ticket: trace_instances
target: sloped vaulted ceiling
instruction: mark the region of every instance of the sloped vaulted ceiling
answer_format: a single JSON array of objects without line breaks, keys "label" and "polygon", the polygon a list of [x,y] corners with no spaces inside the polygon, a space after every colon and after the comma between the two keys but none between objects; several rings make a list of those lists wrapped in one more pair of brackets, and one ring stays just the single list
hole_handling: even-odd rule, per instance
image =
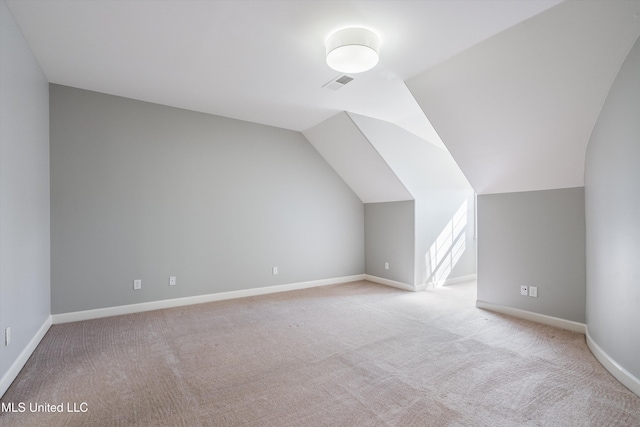
[{"label": "sloped vaulted ceiling", "polygon": [[[584,154],[589,135],[612,81],[640,31],[640,1],[479,0],[385,1],[165,1],[5,1],[50,82],[301,131],[308,130],[344,110],[394,123],[434,143],[434,127],[476,191],[484,193],[583,186]],[[375,69],[361,75],[337,93],[321,86],[338,75],[325,64],[324,38],[333,30],[349,25],[367,26],[379,32],[382,39],[381,60]]]},{"label": "sloped vaulted ceiling", "polygon": [[[136,1],[102,0],[81,1],[67,0],[28,1],[5,0],[48,80],[53,83],[300,131],[313,127],[342,111],[349,111],[397,124],[429,141],[436,142],[433,130],[404,84],[406,79],[516,24],[556,5],[561,0],[431,0],[427,1],[309,0],[300,1],[280,0],[259,1],[249,0],[140,0]],[[366,27],[376,31],[382,39],[380,63],[371,71],[354,75],[355,80],[339,91],[328,90],[322,86],[341,75],[325,63],[325,39],[332,32],[348,26]]]},{"label": "sloped vaulted ceiling", "polygon": [[584,185],[584,164],[586,148],[591,132],[609,89],[621,65],[640,33],[640,1],[590,1],[563,3],[505,31],[408,80],[407,85],[473,187],[480,194],[576,187]]},{"label": "sloped vaulted ceiling", "polygon": [[343,112],[302,133],[364,203],[372,203],[409,200],[414,200],[413,196],[394,171],[361,131],[348,113]]}]

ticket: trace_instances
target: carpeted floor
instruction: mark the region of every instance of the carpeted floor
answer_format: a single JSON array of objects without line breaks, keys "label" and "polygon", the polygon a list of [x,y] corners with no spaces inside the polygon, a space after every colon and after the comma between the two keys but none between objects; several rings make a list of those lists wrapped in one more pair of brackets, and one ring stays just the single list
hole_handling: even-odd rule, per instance
[{"label": "carpeted floor", "polygon": [[[367,282],[345,284],[52,326],[1,402],[23,412],[5,412],[0,415],[1,426],[510,426],[640,426],[640,399],[615,380],[590,354],[583,335],[504,316],[475,308],[475,283],[462,284],[432,291],[411,293]],[[63,412],[31,412],[35,409],[61,408]]]}]

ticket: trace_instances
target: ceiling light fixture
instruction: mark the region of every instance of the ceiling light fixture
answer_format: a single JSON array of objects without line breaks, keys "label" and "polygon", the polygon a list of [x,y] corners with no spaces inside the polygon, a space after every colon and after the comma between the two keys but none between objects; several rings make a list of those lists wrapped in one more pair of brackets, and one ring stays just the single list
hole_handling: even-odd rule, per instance
[{"label": "ceiling light fixture", "polygon": [[380,41],[377,35],[372,31],[362,28],[348,28],[336,32],[330,35],[326,42],[326,60],[328,65],[335,70],[344,73],[358,73],[366,71],[374,67],[378,62],[379,58],[378,53]]}]

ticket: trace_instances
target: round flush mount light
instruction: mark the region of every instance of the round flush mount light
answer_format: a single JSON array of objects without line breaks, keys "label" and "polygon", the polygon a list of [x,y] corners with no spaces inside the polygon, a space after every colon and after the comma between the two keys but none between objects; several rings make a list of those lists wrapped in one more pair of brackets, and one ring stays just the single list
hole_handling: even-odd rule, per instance
[{"label": "round flush mount light", "polygon": [[378,53],[380,41],[377,35],[372,31],[362,28],[348,28],[336,32],[330,35],[326,42],[326,60],[328,65],[335,70],[344,73],[358,73],[366,71],[374,67],[378,62],[379,58]]}]

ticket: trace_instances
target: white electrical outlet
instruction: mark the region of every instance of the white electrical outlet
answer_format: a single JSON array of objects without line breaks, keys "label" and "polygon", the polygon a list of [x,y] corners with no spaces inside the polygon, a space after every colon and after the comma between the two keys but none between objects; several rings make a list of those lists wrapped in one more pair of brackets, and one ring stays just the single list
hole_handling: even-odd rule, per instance
[{"label": "white electrical outlet", "polygon": [[171,286],[175,286],[176,284],[176,277],[174,276],[170,276],[169,279],[169,285]]},{"label": "white electrical outlet", "polygon": [[528,286],[524,285],[522,286],[521,287],[521,295],[526,296],[528,295]]},{"label": "white electrical outlet", "polygon": [[529,296],[532,297],[537,298],[537,289],[539,289],[535,286],[530,286],[529,289]]},{"label": "white electrical outlet", "polygon": [[272,267],[272,273],[273,275],[277,275],[278,273],[278,267]]},{"label": "white electrical outlet", "polygon": [[140,290],[141,288],[141,282],[143,282],[139,279],[135,279],[133,283],[133,289],[136,290]]},{"label": "white electrical outlet", "polygon": [[389,263],[387,262],[385,262],[384,265],[385,270],[389,270]]},{"label": "white electrical outlet", "polygon": [[11,328],[9,327],[8,326],[5,330],[5,346],[7,346],[10,344],[11,340]]}]

